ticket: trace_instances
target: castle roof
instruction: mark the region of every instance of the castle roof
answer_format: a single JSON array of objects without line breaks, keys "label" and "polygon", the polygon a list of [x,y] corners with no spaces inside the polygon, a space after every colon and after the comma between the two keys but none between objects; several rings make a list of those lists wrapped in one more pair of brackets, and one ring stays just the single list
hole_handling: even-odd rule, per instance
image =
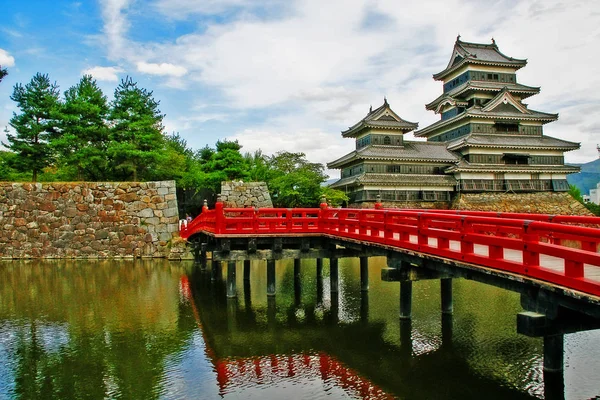
[{"label": "castle roof", "polygon": [[467,147],[490,148],[496,148],[522,150],[554,150],[567,151],[579,149],[580,145],[579,143],[567,141],[548,136],[501,135],[495,134],[470,134],[455,141],[448,143],[447,148],[452,151],[456,151]]},{"label": "castle roof", "polygon": [[476,164],[471,164],[463,159],[458,163],[449,167],[445,170],[447,173],[456,172],[468,172],[491,173],[504,173],[508,172],[513,173],[539,173],[568,174],[580,172],[580,168],[576,166],[564,165],[546,165],[508,164],[488,164],[484,165]]},{"label": "castle roof", "polygon": [[368,114],[360,121],[346,130],[341,132],[343,137],[357,137],[364,129],[373,128],[392,130],[400,131],[404,133],[410,132],[418,127],[418,123],[410,122],[399,117],[390,107],[386,99],[384,99],[383,105],[374,110],[370,109]]},{"label": "castle roof", "polygon": [[350,163],[357,160],[398,161],[427,162],[432,162],[453,163],[458,160],[457,156],[447,150],[445,143],[427,142],[405,141],[403,146],[390,146],[374,145],[368,146],[355,150],[340,158],[327,164],[327,168],[341,168]]},{"label": "castle roof", "polygon": [[464,42],[460,40],[460,36],[458,36],[449,62],[446,68],[442,71],[432,76],[436,80],[442,80],[448,75],[454,71],[467,64],[494,66],[510,67],[516,70],[526,65],[527,59],[517,59],[504,55],[498,48],[493,38],[491,44],[484,44]]},{"label": "castle roof", "polygon": [[329,185],[334,188],[342,188],[346,186],[369,185],[392,186],[420,186],[424,185],[429,186],[436,186],[452,188],[456,185],[456,179],[451,175],[434,175],[412,174],[388,174],[365,173],[358,175],[341,179]]},{"label": "castle roof", "polygon": [[500,92],[483,107],[473,106],[467,109],[463,112],[451,118],[444,120],[440,120],[414,133],[415,137],[423,137],[437,130],[467,118],[480,118],[485,119],[513,121],[538,121],[544,123],[552,122],[558,119],[558,114],[551,114],[529,109],[523,104],[512,96],[508,88],[504,87]]},{"label": "castle roof", "polygon": [[541,88],[528,86],[516,83],[512,83],[489,81],[477,81],[471,80],[441,95],[433,101],[425,106],[427,110],[436,110],[441,103],[446,99],[452,99],[456,101],[457,98],[464,97],[470,93],[475,91],[486,92],[500,92],[505,89],[512,93],[519,94],[522,99],[526,98],[539,93]]}]

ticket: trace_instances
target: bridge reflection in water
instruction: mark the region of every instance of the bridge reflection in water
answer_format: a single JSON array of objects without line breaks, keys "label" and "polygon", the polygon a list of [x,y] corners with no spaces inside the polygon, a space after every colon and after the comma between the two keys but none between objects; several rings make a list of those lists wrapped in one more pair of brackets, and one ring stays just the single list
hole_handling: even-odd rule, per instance
[{"label": "bridge reflection in water", "polygon": [[[440,313],[441,295],[437,281],[429,280],[417,283],[412,294],[416,302],[411,319],[400,319],[399,287],[380,280],[381,270],[388,266],[385,257],[370,258],[371,268],[363,269],[358,259],[340,259],[338,280],[333,284],[329,260],[280,260],[274,272],[277,276],[276,296],[270,295],[269,264],[264,261],[229,263],[215,263],[209,268],[199,266],[182,284],[192,304],[197,321],[200,325],[216,372],[221,394],[240,393],[267,383],[283,385],[300,380],[309,381],[327,391],[328,386],[340,387],[352,398],[526,398],[539,397],[564,399],[564,380],[562,372],[543,372],[543,345],[541,340],[515,333],[515,316],[521,309],[519,295],[505,290],[464,280],[456,281],[452,290],[456,314],[446,307],[446,313]],[[282,395],[294,397],[288,390]],[[235,293],[230,292],[234,280]]]}]

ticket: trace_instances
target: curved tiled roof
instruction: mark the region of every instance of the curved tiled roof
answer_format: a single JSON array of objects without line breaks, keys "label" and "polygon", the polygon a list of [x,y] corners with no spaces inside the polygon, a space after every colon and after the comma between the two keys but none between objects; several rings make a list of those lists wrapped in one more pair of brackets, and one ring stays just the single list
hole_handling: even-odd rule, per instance
[{"label": "curved tiled roof", "polygon": [[452,188],[456,185],[456,179],[451,175],[435,175],[413,174],[392,174],[364,173],[356,176],[340,179],[329,186],[333,188],[338,187],[343,187],[349,185],[366,185],[371,184],[395,186],[404,185],[412,186],[417,185],[436,186],[440,186]]},{"label": "curved tiled roof", "polygon": [[451,58],[446,68],[442,71],[433,75],[434,79],[439,80],[443,79],[444,77],[467,63],[472,64],[504,66],[514,67],[516,70],[528,64],[525,59],[517,59],[507,56],[500,52],[493,38],[491,44],[484,44],[464,42],[458,37],[455,43]]},{"label": "curved tiled roof", "polygon": [[530,109],[528,109],[529,113],[522,113],[515,109],[515,111],[505,110],[499,110],[483,111],[481,107],[473,106],[454,117],[444,120],[440,120],[414,133],[415,137],[423,137],[435,130],[451,124],[465,118],[470,117],[492,119],[492,120],[503,119],[515,121],[525,120],[532,121],[539,121],[543,123],[546,123],[554,121],[558,119],[558,114],[554,114],[546,113]]},{"label": "curved tiled roof", "polygon": [[384,99],[384,104],[375,110],[370,110],[368,114],[360,121],[346,130],[341,132],[343,137],[355,137],[363,130],[367,128],[378,128],[394,130],[399,130],[403,133],[410,132],[418,127],[418,123],[410,122],[399,117],[390,107],[386,99]]},{"label": "curved tiled roof", "polygon": [[505,164],[489,164],[485,165],[471,164],[462,159],[460,162],[446,169],[447,173],[456,172],[474,172],[501,173],[505,172],[518,173],[556,173],[565,174],[576,173],[580,171],[580,167],[565,165],[537,165],[513,164],[509,165]]},{"label": "curved tiled roof", "polygon": [[471,134],[466,136],[448,144],[448,149],[455,151],[462,148],[469,147],[503,148],[510,149],[525,149],[548,150],[559,150],[566,151],[579,149],[579,143],[571,142],[548,136],[501,135],[493,134]]},{"label": "curved tiled roof", "polygon": [[526,98],[539,93],[541,88],[528,86],[517,83],[512,83],[488,81],[475,81],[471,80],[441,95],[430,103],[426,104],[426,110],[435,110],[440,102],[445,98],[457,98],[461,95],[470,90],[479,91],[487,91],[500,92],[505,88],[510,92],[520,94],[522,99]]},{"label": "curved tiled roof", "polygon": [[371,145],[352,152],[338,159],[327,164],[328,168],[340,168],[351,161],[364,159],[373,160],[408,161],[439,162],[453,163],[458,160],[457,156],[447,150],[446,143],[405,141],[402,147],[396,146]]}]

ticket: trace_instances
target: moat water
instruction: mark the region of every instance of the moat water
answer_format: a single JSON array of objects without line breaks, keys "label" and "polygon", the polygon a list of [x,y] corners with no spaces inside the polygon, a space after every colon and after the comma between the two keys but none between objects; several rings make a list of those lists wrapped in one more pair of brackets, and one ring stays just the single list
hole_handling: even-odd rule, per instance
[{"label": "moat water", "polygon": [[600,395],[600,330],[565,335],[565,370],[562,378],[545,377],[542,368],[542,339],[525,337],[516,333],[516,315],[521,309],[518,294],[467,280],[454,280],[454,315],[450,318],[441,318],[439,280],[416,282],[413,286],[413,322],[399,321],[399,283],[381,282],[380,269],[386,266],[385,258],[371,258],[369,272],[370,289],[367,296],[360,290],[359,259],[340,259],[339,297],[331,299],[327,263],[324,259],[323,280],[317,279],[315,260],[302,260],[300,280],[294,281],[293,259],[277,262],[277,296],[267,299],[266,262],[252,262],[249,284],[244,284],[241,262],[237,272],[237,299],[227,299],[224,281],[190,263],[159,261],[99,261],[13,262],[0,264],[0,399],[392,399],[494,399],[545,398],[588,399]]}]

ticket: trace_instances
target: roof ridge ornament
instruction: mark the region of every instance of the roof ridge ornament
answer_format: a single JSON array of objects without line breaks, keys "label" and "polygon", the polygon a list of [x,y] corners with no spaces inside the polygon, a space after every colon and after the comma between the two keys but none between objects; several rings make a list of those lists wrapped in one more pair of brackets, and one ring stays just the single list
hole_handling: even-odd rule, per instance
[{"label": "roof ridge ornament", "polygon": [[493,37],[491,38],[492,44],[492,45],[496,46],[496,43]]},{"label": "roof ridge ornament", "polygon": [[387,106],[389,105],[387,101],[387,99],[385,95],[384,98],[384,105]]}]

